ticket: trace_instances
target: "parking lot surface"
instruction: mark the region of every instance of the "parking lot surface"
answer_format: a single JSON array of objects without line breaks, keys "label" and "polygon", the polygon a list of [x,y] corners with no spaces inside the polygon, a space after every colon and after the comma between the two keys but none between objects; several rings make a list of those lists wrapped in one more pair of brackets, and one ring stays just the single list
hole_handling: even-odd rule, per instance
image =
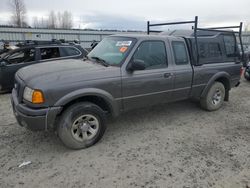
[{"label": "parking lot surface", "polygon": [[[9,94],[0,95],[0,187],[99,187],[103,188],[122,187],[205,187],[245,188],[250,186],[250,82],[242,81],[241,86],[231,91],[230,102],[225,103],[221,110],[214,112],[208,112],[201,110],[197,104],[186,101],[148,108],[130,112],[108,123],[108,128],[102,140],[93,147],[83,150],[76,151],[65,148],[54,133],[38,132],[32,132],[18,126],[11,110]],[[20,163],[30,161],[29,165],[19,168]]]}]

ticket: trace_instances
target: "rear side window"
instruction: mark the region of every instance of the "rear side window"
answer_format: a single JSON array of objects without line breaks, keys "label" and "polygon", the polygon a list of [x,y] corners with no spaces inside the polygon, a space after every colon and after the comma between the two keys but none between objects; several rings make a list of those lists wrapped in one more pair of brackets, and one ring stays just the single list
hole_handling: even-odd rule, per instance
[{"label": "rear side window", "polygon": [[184,42],[179,41],[175,41],[173,42],[172,43],[173,49],[175,60],[176,65],[185,65],[189,63],[187,51],[185,46]]},{"label": "rear side window", "polygon": [[41,59],[44,60],[49,59],[58,58],[60,57],[59,48],[57,47],[53,47],[51,48],[42,48],[40,49],[41,51],[40,50],[41,54]]},{"label": "rear side window", "polygon": [[12,64],[16,64],[30,62],[35,61],[35,49],[33,48],[31,49],[27,49],[18,51],[14,53],[13,53],[6,58],[8,62],[8,63]]},{"label": "rear side window", "polygon": [[61,52],[61,57],[73,56],[77,56],[81,54],[79,50],[73,47],[62,47],[60,48]]},{"label": "rear side window", "polygon": [[233,35],[225,35],[223,36],[224,40],[224,41],[226,52],[227,57],[236,57],[237,55],[237,50],[235,38]]},{"label": "rear side window", "polygon": [[166,50],[164,42],[160,41],[145,41],[144,43],[143,41],[137,49],[133,57],[134,61],[136,59],[141,60],[144,62],[147,70],[152,69],[157,69],[167,67],[167,59]]}]

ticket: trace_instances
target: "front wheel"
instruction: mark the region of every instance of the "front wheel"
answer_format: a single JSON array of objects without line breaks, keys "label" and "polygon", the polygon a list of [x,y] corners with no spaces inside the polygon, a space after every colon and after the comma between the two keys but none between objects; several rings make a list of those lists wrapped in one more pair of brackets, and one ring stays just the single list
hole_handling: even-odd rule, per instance
[{"label": "front wheel", "polygon": [[215,111],[219,109],[222,105],[224,101],[225,97],[225,89],[224,85],[220,82],[215,82],[210,88],[205,97],[201,99],[200,103],[202,108],[209,111]]},{"label": "front wheel", "polygon": [[250,71],[246,69],[244,73],[244,76],[246,80],[250,81]]},{"label": "front wheel", "polygon": [[73,105],[66,110],[61,116],[57,130],[58,131],[58,135],[62,142],[68,147],[72,149],[81,149],[89,147],[93,145],[99,141],[102,137],[106,129],[105,120],[105,114],[103,110],[98,106],[92,103],[87,102],[78,103]]}]

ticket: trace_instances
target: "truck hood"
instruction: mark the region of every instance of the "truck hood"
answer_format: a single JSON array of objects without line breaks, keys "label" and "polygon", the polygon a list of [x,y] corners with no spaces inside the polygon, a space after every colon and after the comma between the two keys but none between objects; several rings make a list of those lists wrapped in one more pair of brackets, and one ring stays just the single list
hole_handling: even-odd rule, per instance
[{"label": "truck hood", "polygon": [[79,82],[116,77],[120,75],[120,68],[111,66],[109,67],[105,67],[102,65],[89,61],[88,61],[70,59],[68,60],[53,61],[45,63],[37,64],[25,67],[21,69],[17,72],[17,76],[24,81],[26,85],[36,88],[40,88],[40,86],[49,85],[53,85],[53,83],[57,85],[66,85],[71,83],[75,83]]}]

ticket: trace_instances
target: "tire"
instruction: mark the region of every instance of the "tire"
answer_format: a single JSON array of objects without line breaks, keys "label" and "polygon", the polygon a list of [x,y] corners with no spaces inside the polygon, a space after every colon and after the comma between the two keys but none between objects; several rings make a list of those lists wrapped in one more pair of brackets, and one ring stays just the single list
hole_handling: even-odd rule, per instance
[{"label": "tire", "polygon": [[201,99],[200,103],[202,108],[208,111],[215,111],[221,108],[222,105],[224,101],[225,97],[225,89],[224,85],[220,82],[215,82],[210,88],[205,97]]},{"label": "tire", "polygon": [[98,106],[92,103],[88,102],[83,102],[72,105],[68,108],[62,115],[59,121],[59,124],[57,128],[58,135],[60,139],[68,148],[75,149],[83,149],[91,146],[98,142],[102,137],[106,129],[106,123],[105,125],[106,117],[104,111]]},{"label": "tire", "polygon": [[249,81],[250,81],[250,73],[246,70],[245,69],[244,75],[245,79]]}]

